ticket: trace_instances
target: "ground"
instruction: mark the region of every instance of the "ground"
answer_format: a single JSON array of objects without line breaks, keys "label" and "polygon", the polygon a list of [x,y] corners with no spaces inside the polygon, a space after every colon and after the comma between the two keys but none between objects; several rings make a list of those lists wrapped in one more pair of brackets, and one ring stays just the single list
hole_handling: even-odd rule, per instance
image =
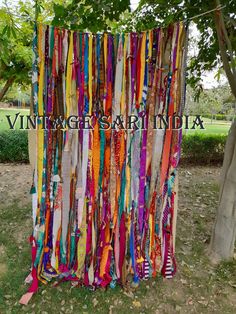
[{"label": "ground", "polygon": [[41,285],[38,293],[33,297],[28,306],[22,306],[17,303],[27,288],[24,284],[24,279],[29,272],[30,264],[30,247],[27,240],[31,230],[31,218],[29,189],[31,184],[31,170],[29,165],[0,164],[0,197],[1,201],[0,206],[0,313],[90,313],[160,313],[236,313],[236,260],[215,266],[210,264],[207,254],[207,249],[217,206],[218,191],[219,167],[181,167],[179,173],[179,205],[177,227],[176,255],[178,266],[178,272],[173,280],[166,280],[160,278],[142,282],[138,290],[122,289],[117,286],[114,290],[110,288],[105,291],[100,290],[92,292],[84,288],[72,288],[69,283],[62,284],[57,287],[45,286]]}]

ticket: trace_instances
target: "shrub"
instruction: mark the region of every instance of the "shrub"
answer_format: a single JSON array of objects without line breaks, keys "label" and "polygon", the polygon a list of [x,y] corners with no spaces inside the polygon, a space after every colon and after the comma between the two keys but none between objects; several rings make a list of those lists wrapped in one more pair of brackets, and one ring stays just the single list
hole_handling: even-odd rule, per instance
[{"label": "shrub", "polygon": [[0,134],[0,162],[29,162],[28,149],[28,136],[27,131],[19,130],[7,130],[5,131],[1,131]]},{"label": "shrub", "polygon": [[209,134],[199,134],[198,133],[191,135],[183,135],[182,150],[181,163],[203,164],[218,163],[222,163],[224,155],[224,149],[227,137],[227,135]]},{"label": "shrub", "polygon": [[233,115],[219,114],[203,114],[202,117],[219,121],[233,121],[234,117]]},{"label": "shrub", "polygon": [[[183,137],[181,159],[181,164],[189,163],[198,165],[199,164],[222,163],[224,154],[224,148],[227,136],[228,135],[219,135],[215,134],[213,135],[203,134],[195,133],[197,134],[184,135]],[[0,132],[0,162],[29,162],[28,149],[28,138],[27,131],[14,130],[14,131],[7,130]]]}]

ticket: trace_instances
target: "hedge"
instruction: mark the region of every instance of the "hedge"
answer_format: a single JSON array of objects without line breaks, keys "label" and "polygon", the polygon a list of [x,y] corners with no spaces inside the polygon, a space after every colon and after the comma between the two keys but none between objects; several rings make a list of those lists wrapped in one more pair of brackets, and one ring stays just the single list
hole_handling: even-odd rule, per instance
[{"label": "hedge", "polygon": [[28,149],[28,136],[27,131],[23,130],[7,130],[5,131],[1,131],[0,134],[0,162],[29,162]]},{"label": "hedge", "polygon": [[183,138],[182,146],[181,163],[202,164],[222,163],[224,155],[224,149],[227,137],[227,135],[213,134],[201,134],[197,133],[190,135],[184,135]]},{"label": "hedge", "polygon": [[202,117],[203,117],[219,121],[234,121],[232,120],[236,117],[234,115],[218,114],[203,114]]},{"label": "hedge", "polygon": [[[181,164],[189,163],[194,164],[203,164],[218,163],[222,163],[223,159],[224,152],[224,148],[227,136],[214,134],[215,135],[201,134],[196,133],[192,135],[184,135],[183,138],[181,160]],[[28,151],[28,140],[27,131],[18,131],[16,130],[12,131],[8,130],[0,132],[0,162],[29,162]]]}]

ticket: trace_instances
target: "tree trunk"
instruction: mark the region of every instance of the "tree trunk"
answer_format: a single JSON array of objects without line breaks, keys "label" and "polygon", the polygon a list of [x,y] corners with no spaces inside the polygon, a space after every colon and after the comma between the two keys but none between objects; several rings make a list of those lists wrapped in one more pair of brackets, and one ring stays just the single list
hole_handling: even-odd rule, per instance
[{"label": "tree trunk", "polygon": [[231,126],[228,138],[226,143],[224,160],[221,175],[220,190],[219,201],[219,205],[213,230],[210,246],[210,252],[212,261],[217,263],[223,259],[229,259],[233,257],[234,251],[234,246],[236,235],[236,139],[236,120]]},{"label": "tree trunk", "polygon": [[[232,93],[236,99],[236,72],[234,63],[235,61],[233,57],[233,53],[229,37],[228,36],[223,15],[222,10],[216,11],[214,16],[219,49],[223,66],[225,72],[231,89]],[[219,0],[216,0],[216,6],[220,7],[221,5]]]},{"label": "tree trunk", "polygon": [[[213,262],[217,263],[221,261],[233,258],[236,233],[236,121],[234,121],[231,126],[225,148],[223,167],[222,169],[220,186],[219,205],[217,210],[216,219],[213,230],[210,245],[210,257]],[[232,58],[233,54],[231,44],[226,29],[222,10],[215,11],[215,23],[219,47],[220,52],[223,65],[232,92],[236,99],[236,80],[235,67]],[[220,0],[215,0],[218,7],[220,7]]]},{"label": "tree trunk", "polygon": [[7,92],[9,88],[10,88],[13,83],[15,79],[15,77],[10,77],[12,78],[9,78],[6,82],[4,86],[0,92],[0,101],[1,101]]}]

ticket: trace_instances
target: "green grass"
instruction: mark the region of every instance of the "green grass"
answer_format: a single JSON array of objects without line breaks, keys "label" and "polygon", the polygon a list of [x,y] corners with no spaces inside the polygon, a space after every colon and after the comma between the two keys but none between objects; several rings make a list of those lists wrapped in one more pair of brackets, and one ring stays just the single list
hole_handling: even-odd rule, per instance
[{"label": "green grass", "polygon": [[[7,130],[11,129],[10,128],[10,124],[9,126],[8,120],[6,116],[9,115],[10,115],[11,120],[13,123],[17,113],[20,113],[20,115],[29,115],[29,109],[15,109],[9,108],[11,109],[0,109],[0,131]],[[15,129],[19,129],[20,127],[20,118],[18,117],[17,121],[16,119]],[[25,123],[24,126],[26,126]]]},{"label": "green grass", "polygon": [[[206,130],[202,132],[210,134],[227,134],[229,130],[230,126],[230,123],[224,124],[220,124],[216,122],[212,124],[210,124],[206,123],[205,126]],[[202,131],[197,131],[200,132]]]},{"label": "green grass", "polygon": [[[186,134],[191,135],[196,133],[213,134],[227,134],[229,130],[231,123],[232,122],[224,121],[218,121],[212,120],[212,124],[210,119],[206,118],[202,118],[205,129],[206,130],[202,130],[198,127],[196,127],[196,130],[184,130],[184,134]],[[19,111],[21,116],[22,115],[29,115],[29,109],[0,109],[0,131],[5,130],[9,130],[10,128],[6,115],[10,115],[11,116],[11,120],[14,121],[15,116]],[[20,128],[20,118],[18,118],[16,124],[15,128],[18,129]],[[190,122],[189,126],[190,128],[192,125]],[[190,117],[190,121],[192,120],[192,117]],[[25,123],[24,126],[26,126]]]},{"label": "green grass", "polygon": [[[117,285],[115,289],[99,290],[93,292],[83,287],[73,287],[68,283],[63,283],[56,287],[41,285],[38,292],[26,307],[18,304],[20,298],[27,290],[24,280],[29,272],[30,264],[30,248],[27,239],[31,231],[31,213],[30,206],[21,208],[9,200],[9,206],[0,205],[0,249],[4,251],[0,256],[0,265],[5,263],[5,271],[0,278],[0,313],[49,313],[82,313],[86,314],[95,313],[108,314],[145,313],[161,313],[165,314],[180,313],[235,313],[236,261],[222,263],[214,268],[209,262],[206,252],[215,215],[219,189],[213,178],[216,168],[209,174],[210,168],[189,168],[180,171],[179,211],[178,215],[176,252],[178,272],[173,280],[154,279],[142,282],[137,290],[128,289],[124,290]],[[189,183],[190,174],[193,180]]]},{"label": "green grass", "polygon": [[[212,120],[208,118],[202,117],[203,122],[204,130],[199,127],[196,126],[195,128],[197,129],[193,130],[191,129],[187,130],[184,130],[184,134],[190,135],[198,133],[207,134],[220,134],[224,135],[228,134],[229,129],[231,125],[231,122],[227,121],[219,121],[215,120],[211,121]],[[190,129],[192,125],[192,123],[191,122],[189,125]],[[191,120],[189,121],[192,121],[192,117],[190,117]]]}]

